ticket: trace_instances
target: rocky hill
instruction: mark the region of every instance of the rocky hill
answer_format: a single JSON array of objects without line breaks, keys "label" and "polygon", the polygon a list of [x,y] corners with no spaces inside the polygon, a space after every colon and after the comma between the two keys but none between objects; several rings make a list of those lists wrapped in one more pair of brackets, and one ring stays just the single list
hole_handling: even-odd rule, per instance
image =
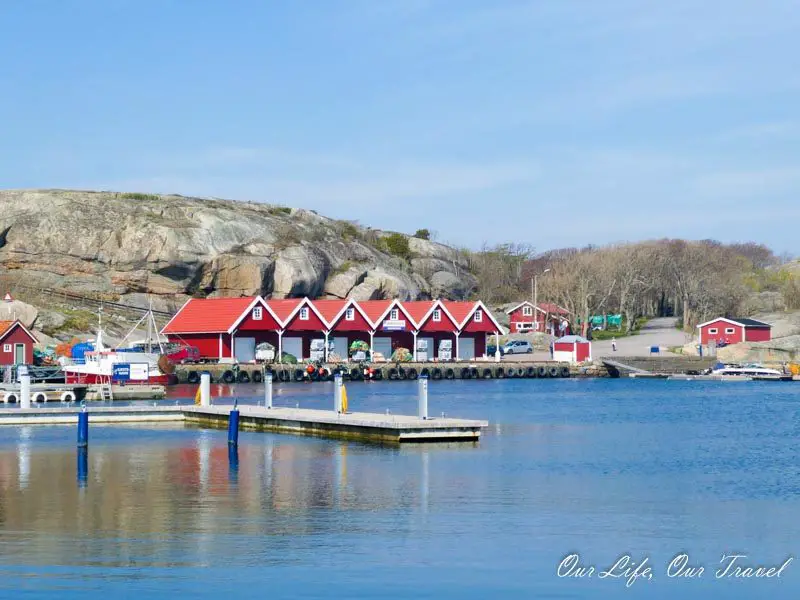
[{"label": "rocky hill", "polygon": [[354,297],[358,299],[447,297],[459,300],[473,293],[477,284],[462,256],[453,248],[422,239],[360,227],[353,222],[333,220],[309,211],[259,203],[130,193],[53,190],[0,190],[0,278],[1,282],[97,295],[121,302],[143,305],[147,294],[157,309],[173,310],[191,296],[231,296],[260,294],[273,297]]}]

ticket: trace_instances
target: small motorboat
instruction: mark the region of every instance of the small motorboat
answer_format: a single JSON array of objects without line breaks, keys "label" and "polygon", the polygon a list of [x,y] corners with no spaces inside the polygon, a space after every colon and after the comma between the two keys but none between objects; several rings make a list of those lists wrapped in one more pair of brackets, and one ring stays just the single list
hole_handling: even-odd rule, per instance
[{"label": "small motorboat", "polygon": [[762,365],[754,363],[742,365],[738,364],[723,364],[719,363],[711,369],[709,374],[715,376],[720,376],[726,378],[740,378],[750,380],[781,381],[791,381],[793,376],[781,372],[775,369],[767,368]]}]

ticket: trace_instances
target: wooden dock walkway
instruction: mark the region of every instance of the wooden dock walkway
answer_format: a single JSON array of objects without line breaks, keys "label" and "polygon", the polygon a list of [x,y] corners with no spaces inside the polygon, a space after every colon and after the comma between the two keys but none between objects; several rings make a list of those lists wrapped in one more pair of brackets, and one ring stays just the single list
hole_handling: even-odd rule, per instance
[{"label": "wooden dock walkway", "polygon": [[[382,443],[431,442],[447,441],[474,442],[479,440],[482,429],[489,426],[487,421],[440,418],[421,419],[415,416],[367,413],[352,413],[338,414],[333,411],[292,408],[266,408],[262,406],[239,405],[241,429]],[[232,406],[160,405],[156,406],[108,406],[88,407],[90,423],[117,423],[182,422],[203,427],[226,427]],[[0,425],[75,424],[81,407],[37,407],[29,409],[14,408],[0,408]]]}]

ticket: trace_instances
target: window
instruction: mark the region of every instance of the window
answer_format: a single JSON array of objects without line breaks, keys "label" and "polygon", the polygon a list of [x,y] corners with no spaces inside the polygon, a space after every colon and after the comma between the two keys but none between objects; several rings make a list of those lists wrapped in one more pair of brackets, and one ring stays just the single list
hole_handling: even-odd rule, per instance
[{"label": "window", "polygon": [[735,333],[735,329],[733,327],[729,327],[725,329],[725,334],[733,334]]},{"label": "window", "polygon": [[477,322],[482,322],[482,318],[483,314],[482,313],[482,309],[477,309],[474,314],[474,321]]},{"label": "window", "polygon": [[252,316],[253,320],[262,320],[263,314],[263,308],[260,306],[258,306],[253,309]]},{"label": "window", "polygon": [[308,307],[302,307],[300,310],[299,315],[299,319],[304,321],[309,319],[309,311]]},{"label": "window", "polygon": [[12,351],[12,347],[11,344],[4,344],[3,348],[3,352],[5,353],[9,353]]},{"label": "window", "polygon": [[533,307],[529,305],[524,305],[523,308],[522,312],[523,316],[532,316],[533,314]]},{"label": "window", "polygon": [[709,334],[713,335],[718,333],[718,329],[716,328],[710,328],[708,331]]},{"label": "window", "polygon": [[399,320],[399,310],[397,309],[391,309],[389,319],[394,321]]},{"label": "window", "polygon": [[355,309],[352,307],[350,307],[346,309],[345,316],[345,320],[348,321],[354,321],[355,317]]},{"label": "window", "polygon": [[432,315],[432,318],[433,322],[440,322],[441,320],[441,310],[437,308],[438,309],[435,309]]}]

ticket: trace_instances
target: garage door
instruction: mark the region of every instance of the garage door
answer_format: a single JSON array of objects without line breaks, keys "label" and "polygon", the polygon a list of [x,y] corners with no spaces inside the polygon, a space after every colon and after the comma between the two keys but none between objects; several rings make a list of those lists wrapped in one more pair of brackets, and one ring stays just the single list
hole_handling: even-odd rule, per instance
[{"label": "garage door", "polygon": [[330,339],[333,345],[333,349],[330,351],[335,353],[343,359],[347,359],[349,354],[348,343],[348,337],[334,337]]},{"label": "garage door", "polygon": [[299,360],[302,360],[302,338],[298,337],[284,337],[282,341],[282,351],[286,354],[291,354]]},{"label": "garage door", "polygon": [[234,357],[240,362],[251,362],[255,360],[255,338],[235,338]]},{"label": "garage door", "polygon": [[375,337],[373,340],[373,350],[376,352],[380,352],[387,360],[391,357],[392,351],[391,337]]},{"label": "garage door", "polygon": [[475,339],[471,337],[459,338],[459,354],[461,359],[467,360],[471,360],[475,358]]}]

